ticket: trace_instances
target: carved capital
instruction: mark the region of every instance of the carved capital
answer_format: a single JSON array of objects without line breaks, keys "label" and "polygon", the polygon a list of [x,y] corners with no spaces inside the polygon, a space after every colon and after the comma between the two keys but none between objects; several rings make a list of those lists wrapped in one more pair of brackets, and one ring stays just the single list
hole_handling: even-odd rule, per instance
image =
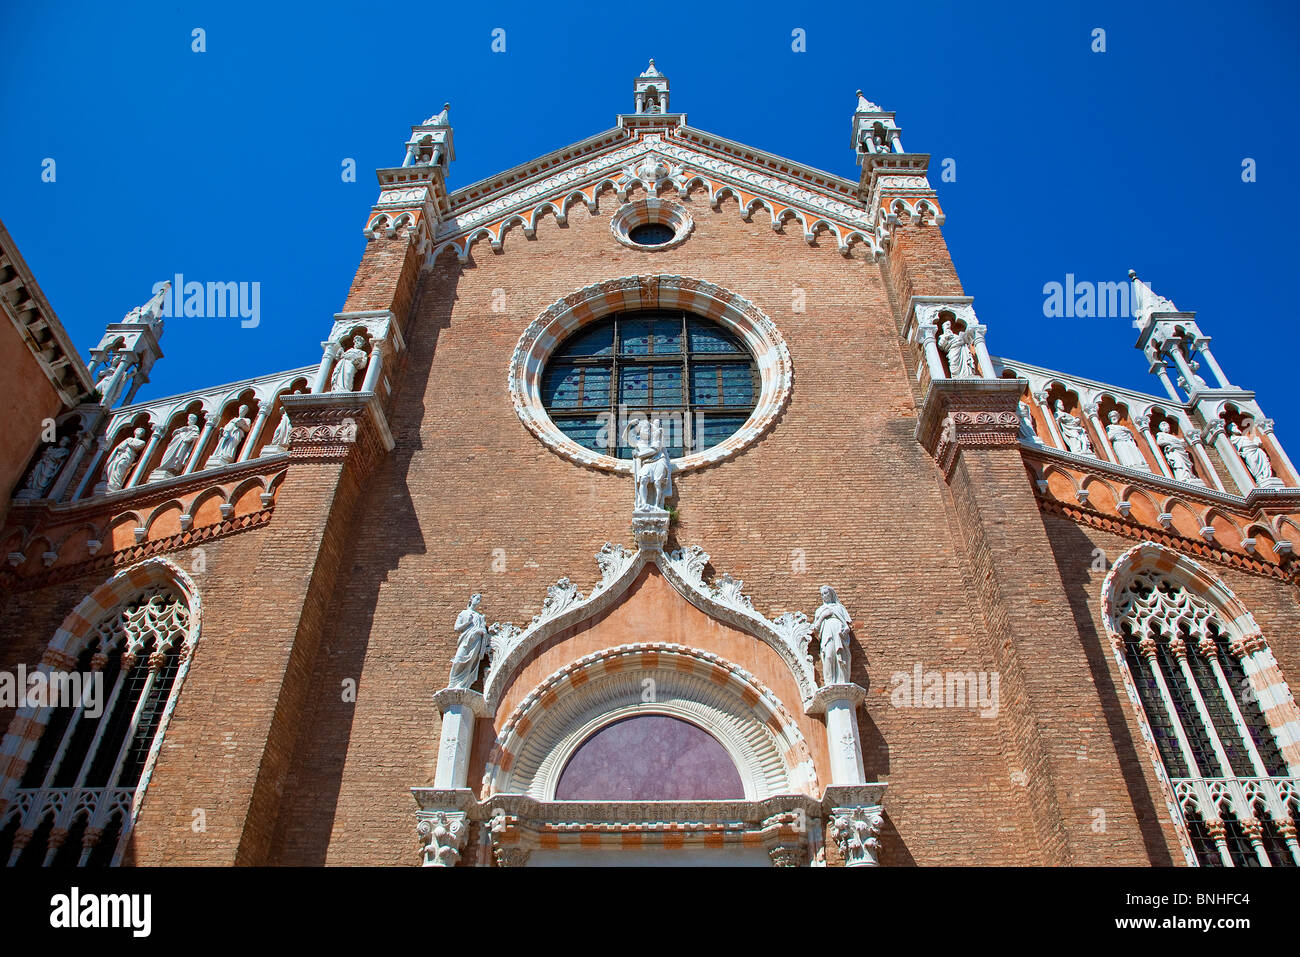
[{"label": "carved capital", "polygon": [[836,843],[846,866],[877,866],[879,845],[878,836],[883,823],[882,810],[877,806],[832,807],[829,823],[829,833]]},{"label": "carved capital", "polygon": [[421,841],[422,866],[454,866],[459,860],[468,836],[467,813],[460,811],[435,811],[420,819],[417,824],[417,833]]}]

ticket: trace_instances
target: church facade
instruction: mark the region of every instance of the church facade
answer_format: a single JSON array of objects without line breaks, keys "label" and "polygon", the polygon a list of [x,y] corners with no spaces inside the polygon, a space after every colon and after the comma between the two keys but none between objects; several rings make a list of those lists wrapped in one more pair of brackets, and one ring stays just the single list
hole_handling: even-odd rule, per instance
[{"label": "church facade", "polygon": [[323,324],[320,363],[138,402],[182,290],[163,285],[81,358],[6,232],[0,238],[6,397],[15,412],[0,444],[0,672],[10,691],[0,702],[0,857],[12,866],[206,864],[910,866],[914,864],[1296,866],[1300,715],[1288,683],[1300,673],[1300,478],[1250,389],[1228,381],[1194,315],[1130,275],[1138,347],[1157,384],[1151,395],[1003,358],[950,260],[926,154],[906,151],[896,116],[859,94],[851,134],[862,176],[852,181],[690,127],[652,60],[614,128],[457,191],[445,185],[456,152],[448,108],[414,128],[401,165],[379,170],[379,198],[364,220],[367,245],[342,311]]}]

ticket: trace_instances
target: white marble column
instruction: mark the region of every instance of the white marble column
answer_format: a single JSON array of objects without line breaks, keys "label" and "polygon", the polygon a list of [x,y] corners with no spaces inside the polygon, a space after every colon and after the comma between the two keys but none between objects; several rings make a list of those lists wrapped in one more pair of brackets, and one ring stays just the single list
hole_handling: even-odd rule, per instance
[{"label": "white marble column", "polygon": [[1206,439],[1213,443],[1239,490],[1241,495],[1246,496],[1255,488],[1255,484],[1246,470],[1245,466],[1228,437],[1223,422],[1215,419],[1206,430]]},{"label": "white marble column", "polygon": [[151,435],[141,455],[129,480],[123,488],[133,488],[140,485],[146,472],[147,466],[163,436],[165,429],[163,425],[150,424],[147,428],[151,431]]},{"label": "white marble column", "polygon": [[1277,463],[1281,465],[1286,473],[1285,478],[1289,479],[1288,485],[1294,486],[1300,486],[1300,474],[1274,434],[1274,423],[1272,419],[1258,417],[1255,421],[1255,428],[1264,440],[1266,450],[1274,453],[1272,457]]},{"label": "white marble column", "polygon": [[917,339],[922,348],[926,365],[932,382],[946,377],[937,346],[937,327],[929,322],[917,326]]},{"label": "white marble column", "polygon": [[372,340],[370,357],[362,383],[359,391],[372,393],[377,391],[379,380],[382,370],[383,360],[386,354],[387,338],[376,337]]},{"label": "white marble column", "polygon": [[1216,469],[1209,458],[1204,446],[1204,441],[1201,431],[1196,429],[1186,429],[1184,433],[1185,438],[1191,447],[1193,454],[1202,474],[1208,476],[1211,484],[1220,491],[1227,491]]},{"label": "white marble column", "polygon": [[205,419],[205,423],[185,468],[183,474],[190,474],[197,470],[201,459],[219,419],[219,415],[208,414]]},{"label": "white marble column", "polygon": [[1099,418],[1100,405],[1098,401],[1094,400],[1087,405],[1084,410],[1088,420],[1092,424],[1095,435],[1104,452],[1106,461],[1118,464],[1117,459],[1107,433]]},{"label": "white marble column", "polygon": [[322,342],[324,353],[311,390],[312,394],[322,394],[328,391],[330,376],[334,362],[341,353],[342,349],[341,344],[331,341]]},{"label": "white marble column", "polygon": [[476,717],[487,710],[481,693],[461,688],[445,688],[435,694],[434,699],[442,715],[442,726],[433,787],[440,789],[457,789],[467,787],[470,752],[472,747]]},{"label": "white marble column", "polygon": [[991,379],[996,377],[991,357],[987,349],[986,336],[987,327],[982,324],[975,324],[970,327],[971,335],[976,353],[978,363],[982,377]]},{"label": "white marble column", "polygon": [[1038,405],[1048,429],[1053,439],[1056,448],[1065,451],[1070,451],[1062,438],[1055,416],[1048,403],[1048,395],[1046,391],[1040,391],[1032,394]]},{"label": "white marble column", "polygon": [[250,459],[266,423],[272,404],[268,402],[259,402],[259,410],[249,431],[244,441],[243,446],[236,460],[238,462],[243,462]]},{"label": "white marble column", "polygon": [[866,783],[860,735],[856,713],[858,707],[865,699],[867,691],[856,683],[824,685],[815,694],[809,713],[825,715],[832,785],[858,785]]}]

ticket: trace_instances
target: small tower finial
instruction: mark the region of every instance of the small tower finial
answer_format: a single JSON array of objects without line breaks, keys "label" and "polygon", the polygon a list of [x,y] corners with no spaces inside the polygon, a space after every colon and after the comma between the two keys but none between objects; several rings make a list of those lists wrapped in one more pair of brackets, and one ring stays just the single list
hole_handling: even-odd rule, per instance
[{"label": "small tower finial", "polygon": [[635,114],[668,114],[669,85],[667,77],[655,67],[655,59],[651,58],[645,71],[640,74],[634,82]]}]

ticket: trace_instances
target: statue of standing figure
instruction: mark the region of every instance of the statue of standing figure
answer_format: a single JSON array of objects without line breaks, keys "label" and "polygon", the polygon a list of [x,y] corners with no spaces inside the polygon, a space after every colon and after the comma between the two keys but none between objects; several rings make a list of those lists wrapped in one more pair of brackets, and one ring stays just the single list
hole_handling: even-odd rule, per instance
[{"label": "statue of standing figure", "polygon": [[26,499],[41,498],[52,485],[59,471],[71,453],[71,439],[65,435],[55,444],[47,447],[30,473],[25,486],[15,497]]},{"label": "statue of standing figure", "polygon": [[1042,445],[1042,441],[1037,435],[1031,410],[1028,404],[1022,399],[1018,404],[1018,415],[1020,422],[1019,436],[1020,440],[1034,444]]},{"label": "statue of standing figure", "polygon": [[968,330],[957,332],[953,330],[951,321],[945,321],[942,325],[942,331],[938,339],[938,346],[944,350],[948,361],[949,377],[953,379],[979,378],[971,348],[972,338]]},{"label": "statue of standing figure", "polygon": [[1141,470],[1150,471],[1147,461],[1137,446],[1133,433],[1126,427],[1119,423],[1119,412],[1112,410],[1108,415],[1107,435],[1120,465]]},{"label": "statue of standing figure", "polygon": [[448,688],[470,688],[477,679],[480,662],[489,642],[485,616],[477,610],[481,599],[481,594],[473,594],[467,607],[459,613],[454,627],[460,639],[452,664]]},{"label": "statue of standing figure", "polygon": [[822,686],[850,683],[850,664],[849,631],[851,619],[844,605],[840,603],[833,588],[828,585],[822,585],[820,591],[823,603],[815,612],[812,628],[818,634],[822,666]]},{"label": "statue of standing figure", "polygon": [[1163,419],[1159,424],[1155,442],[1162,452],[1175,479],[1182,482],[1199,483],[1193,468],[1186,440],[1172,433],[1169,421]]},{"label": "statue of standing figure", "polygon": [[121,490],[125,485],[129,477],[131,468],[146,444],[145,437],[147,433],[144,428],[136,428],[133,433],[121,442],[109,457],[105,467],[105,478],[106,490],[110,492]]},{"label": "statue of standing figure", "polygon": [[1264,448],[1262,439],[1253,431],[1249,434],[1244,433],[1235,423],[1229,422],[1226,427],[1229,440],[1246,465],[1256,485],[1263,486],[1275,486],[1282,483],[1274,477],[1270,460]]},{"label": "statue of standing figure", "polygon": [[1057,399],[1054,404],[1056,422],[1069,451],[1076,453],[1095,457],[1087,432],[1080,419],[1065,410],[1062,399]]},{"label": "statue of standing figure", "polygon": [[359,372],[365,368],[369,358],[368,354],[359,347],[360,337],[353,337],[345,341],[349,346],[337,358],[331,374],[329,391],[334,392],[354,391],[354,383]]},{"label": "statue of standing figure", "polygon": [[185,425],[180,426],[174,431],[157,469],[150,477],[166,478],[183,473],[187,465],[201,431],[198,422],[198,414],[189,414]]},{"label": "statue of standing figure", "polygon": [[245,436],[251,428],[251,422],[248,417],[249,405],[240,405],[237,414],[222,428],[216,448],[205,464],[205,468],[209,468],[233,463],[237,458]]},{"label": "statue of standing figure", "polygon": [[635,485],[635,509],[664,509],[666,499],[673,494],[672,481],[673,468],[664,439],[660,419],[652,421],[642,420],[635,435],[633,450],[634,454],[632,466]]}]

